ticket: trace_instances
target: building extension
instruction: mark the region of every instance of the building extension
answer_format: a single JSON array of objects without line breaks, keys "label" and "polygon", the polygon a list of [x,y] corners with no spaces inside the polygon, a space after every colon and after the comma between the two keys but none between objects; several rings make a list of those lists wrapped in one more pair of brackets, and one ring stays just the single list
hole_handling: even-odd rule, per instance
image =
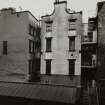
[{"label": "building extension", "polygon": [[[20,82],[29,80],[37,76],[35,76],[38,72],[39,68],[36,67],[40,67],[40,34],[39,36],[40,30],[38,23],[38,20],[28,11],[24,11],[16,12],[16,10],[12,8],[5,8],[0,11],[0,80],[11,81],[15,81]],[[35,66],[38,65],[39,65],[39,66]]]}]

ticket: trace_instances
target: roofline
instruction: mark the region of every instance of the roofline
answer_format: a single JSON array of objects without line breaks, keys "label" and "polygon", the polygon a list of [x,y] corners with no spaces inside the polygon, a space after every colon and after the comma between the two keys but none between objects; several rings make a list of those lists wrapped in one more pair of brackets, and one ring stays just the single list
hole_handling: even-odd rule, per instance
[{"label": "roofline", "polygon": [[41,16],[41,18],[52,16],[55,12],[55,8],[52,13],[47,15]]},{"label": "roofline", "polygon": [[58,4],[67,3],[67,1],[61,1],[57,2],[54,2],[54,5]]},{"label": "roofline", "polygon": [[[69,14],[82,14],[83,12],[82,11],[70,13],[67,11],[67,9],[64,10]],[[49,15],[46,15],[40,17],[42,18],[52,16],[55,12],[55,8],[53,12],[53,13]]]},{"label": "roofline", "polygon": [[11,13],[14,14],[19,13],[23,13],[27,12],[31,15],[38,21],[39,21],[31,12],[27,10],[28,11],[22,11]]},{"label": "roofline", "polygon": [[[83,11],[75,12],[71,13],[67,11],[67,7],[66,7],[65,11],[69,14],[81,14],[82,16]],[[55,12],[55,7],[53,11],[49,16],[49,14],[47,15],[41,16],[41,18],[52,16]],[[54,5],[65,3],[66,3],[67,6],[67,2],[68,1],[61,1],[57,2],[54,2]]]}]

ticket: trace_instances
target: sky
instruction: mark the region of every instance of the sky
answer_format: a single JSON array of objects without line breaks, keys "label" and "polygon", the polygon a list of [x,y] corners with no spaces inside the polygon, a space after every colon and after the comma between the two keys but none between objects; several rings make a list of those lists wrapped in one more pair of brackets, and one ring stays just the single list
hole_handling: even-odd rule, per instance
[{"label": "sky", "polygon": [[[29,10],[38,20],[39,18],[40,17],[47,14],[51,14],[53,12],[54,6],[53,4],[55,0],[0,0],[0,9],[5,8],[12,7],[16,8],[17,12],[18,11],[24,10],[22,11]],[[96,8],[97,2],[104,1],[105,1],[105,0],[58,0],[61,1],[66,1],[68,2],[67,7],[67,8],[77,11],[81,11],[82,9],[83,13],[83,21],[86,22],[87,22],[88,17],[90,17],[95,16],[96,12]]]}]

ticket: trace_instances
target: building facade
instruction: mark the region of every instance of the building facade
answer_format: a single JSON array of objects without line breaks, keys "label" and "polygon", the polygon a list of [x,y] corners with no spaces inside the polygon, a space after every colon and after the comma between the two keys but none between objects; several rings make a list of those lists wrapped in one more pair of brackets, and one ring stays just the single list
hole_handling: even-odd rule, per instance
[{"label": "building facade", "polygon": [[82,55],[81,59],[82,57],[81,62],[82,78],[83,83],[87,83],[87,81],[92,80],[96,79],[95,78],[96,71],[97,65],[97,26],[96,17],[92,17],[88,19],[88,23],[87,24],[85,23],[83,27],[84,31],[83,30],[82,44],[81,42],[82,48],[82,53],[81,57]]},{"label": "building facade", "polygon": [[100,79],[105,78],[105,71],[104,73],[105,67],[105,63],[104,65],[105,61],[105,53],[104,55],[105,49],[105,1],[101,2],[98,2],[97,5],[97,27],[98,25],[97,30],[98,34],[97,32],[98,36],[98,65],[97,78]]},{"label": "building facade", "polygon": [[[31,75],[35,75],[38,68],[35,69],[35,64],[39,62],[40,54],[41,53],[38,53],[40,49],[39,48],[41,47],[36,47],[39,46],[40,46],[39,39],[40,41],[39,33],[40,29],[38,25],[38,20],[28,11],[26,11],[16,12],[16,10],[12,8],[4,8],[6,9],[2,9],[0,13],[0,80],[13,81],[26,81],[34,77]],[[36,44],[39,44],[37,46],[36,45]],[[36,59],[37,57],[37,61]]]},{"label": "building facade", "polygon": [[68,9],[67,8],[67,1],[62,1],[56,0],[54,4],[54,12],[50,15],[42,16],[41,31],[41,81],[50,84],[60,84],[73,85],[80,86],[81,68],[81,45],[82,23],[82,12],[73,12]]}]

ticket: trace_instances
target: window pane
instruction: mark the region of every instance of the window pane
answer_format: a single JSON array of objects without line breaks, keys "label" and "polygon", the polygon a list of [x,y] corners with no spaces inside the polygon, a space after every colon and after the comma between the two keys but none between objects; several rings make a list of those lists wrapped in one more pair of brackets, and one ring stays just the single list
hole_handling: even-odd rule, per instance
[{"label": "window pane", "polygon": [[51,52],[51,38],[47,38],[46,41],[46,52]]},{"label": "window pane", "polygon": [[51,60],[46,60],[46,75],[50,75],[51,73]]},{"label": "window pane", "polygon": [[31,53],[31,40],[29,40],[29,53]]},{"label": "window pane", "polygon": [[52,31],[52,23],[46,23],[46,32],[48,32]]},{"label": "window pane", "polygon": [[73,36],[74,37],[69,37],[69,51],[75,51],[75,37]]},{"label": "window pane", "polygon": [[69,30],[75,30],[76,28],[76,19],[69,19]]},{"label": "window pane", "polygon": [[93,32],[88,32],[89,41],[91,41],[92,43],[93,37]]},{"label": "window pane", "polygon": [[35,29],[35,27],[31,25],[29,25],[29,34],[33,36],[36,34]]},{"label": "window pane", "polygon": [[35,42],[31,40],[29,40],[29,53],[34,53],[35,46]]},{"label": "window pane", "polygon": [[31,25],[29,25],[29,34],[31,34]]},{"label": "window pane", "polygon": [[75,60],[71,60],[70,58],[69,63],[69,75],[74,75],[75,65]]}]

